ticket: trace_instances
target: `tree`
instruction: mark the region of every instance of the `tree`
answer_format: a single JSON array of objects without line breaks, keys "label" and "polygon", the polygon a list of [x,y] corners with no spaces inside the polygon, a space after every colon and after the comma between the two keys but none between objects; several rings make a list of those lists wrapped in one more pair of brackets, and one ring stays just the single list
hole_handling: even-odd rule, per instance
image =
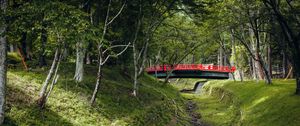
[{"label": "tree", "polygon": [[74,80],[77,82],[81,82],[83,80],[84,68],[84,61],[85,51],[86,53],[85,48],[83,44],[84,44],[83,42],[79,40],[79,42],[77,42],[76,47],[76,64],[75,71]]},{"label": "tree", "polygon": [[[123,3],[122,7],[118,10],[117,14],[115,15],[110,19],[111,4],[111,0],[109,0],[106,13],[105,18],[102,35],[98,43],[98,69],[96,82],[93,94],[92,95],[92,99],[91,97],[90,104],[92,105],[95,103],[96,97],[98,93],[98,89],[99,90],[102,78],[102,71],[103,65],[107,62],[109,58],[114,57],[116,57],[120,55],[126,51],[130,44],[129,42],[127,45],[117,45],[111,46],[113,45],[108,45],[105,41],[105,36],[107,32],[108,28],[108,27],[121,13],[126,4],[127,3]],[[110,51],[114,48],[118,48],[116,47],[125,47],[123,50],[118,53],[114,54]],[[105,45],[106,46],[108,47],[105,49],[103,49]],[[106,54],[107,56],[104,55]]]},{"label": "tree", "polygon": [[[273,13],[276,18],[277,22],[278,22],[283,33],[287,41],[287,43],[286,43],[291,51],[291,57],[296,57],[294,58],[293,59],[293,67],[295,68],[296,80],[296,90],[295,94],[300,95],[300,59],[297,57],[300,57],[300,38],[299,25],[293,25],[295,24],[299,24],[299,19],[295,12],[296,11],[294,6],[299,5],[299,2],[286,1],[282,2],[281,0],[263,0],[264,5]],[[291,16],[283,14],[282,10],[287,10],[287,13],[293,14]],[[288,20],[288,17],[290,17],[295,20]],[[284,5],[288,6],[285,8],[283,8],[283,5]],[[279,3],[284,3],[282,6],[282,4]]]},{"label": "tree", "polygon": [[[136,29],[133,40],[133,59],[134,71],[133,86],[133,90],[132,95],[135,96],[137,95],[138,78],[141,76],[144,70],[146,61],[148,56],[148,51],[151,40],[152,39],[155,32],[161,24],[167,17],[171,16],[170,10],[175,6],[176,0],[173,0],[164,2],[153,0],[155,1],[152,1],[148,4],[143,4],[143,2],[139,0],[139,9],[138,18],[136,22]],[[155,2],[152,5],[151,2]],[[141,31],[142,35],[139,34]]]},{"label": "tree", "polygon": [[0,0],[0,11],[1,9],[0,16],[1,14],[0,19],[0,125],[4,122],[5,110],[5,96],[6,92],[7,74],[7,65],[6,61],[7,55],[7,46],[6,31],[6,23],[5,18],[4,16],[6,11],[7,5],[7,0]]},{"label": "tree", "polygon": [[[82,40],[83,36],[78,37],[79,34],[85,33],[89,33],[89,27],[86,27],[89,25],[89,21],[86,20],[87,15],[85,13],[78,9],[73,6],[69,5],[59,2],[50,2],[42,6],[49,9],[45,14],[48,23],[48,36],[54,38],[53,47],[55,50],[54,58],[52,62],[52,65],[44,82],[42,85],[39,95],[38,103],[41,108],[43,108],[44,107],[48,97],[49,97],[54,85],[57,81],[59,76],[58,73],[59,68],[66,45],[69,44],[71,45],[75,43],[75,41]],[[58,10],[52,11],[48,8],[52,8],[54,7]],[[51,84],[49,89],[49,84],[51,80]]]}]

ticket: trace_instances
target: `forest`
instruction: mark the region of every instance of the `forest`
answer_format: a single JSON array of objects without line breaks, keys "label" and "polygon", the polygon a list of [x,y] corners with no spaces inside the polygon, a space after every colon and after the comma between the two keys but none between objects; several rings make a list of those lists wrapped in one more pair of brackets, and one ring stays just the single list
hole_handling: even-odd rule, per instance
[{"label": "forest", "polygon": [[[0,125],[142,125],[163,125],[170,126],[177,125],[181,126],[190,125],[200,126],[213,125],[256,125],[299,125],[300,106],[300,1],[294,0],[0,0]],[[232,71],[225,73],[228,78],[190,77],[198,72],[194,72],[188,77],[180,78],[174,76],[182,64],[188,64],[194,66],[206,66],[214,68],[231,68]],[[148,71],[153,66],[167,66],[164,71],[165,76],[158,79],[159,74],[155,68],[155,76]],[[217,74],[209,71],[208,74],[212,76]],[[200,82],[200,89],[196,89]],[[186,90],[194,88],[192,92]]]}]

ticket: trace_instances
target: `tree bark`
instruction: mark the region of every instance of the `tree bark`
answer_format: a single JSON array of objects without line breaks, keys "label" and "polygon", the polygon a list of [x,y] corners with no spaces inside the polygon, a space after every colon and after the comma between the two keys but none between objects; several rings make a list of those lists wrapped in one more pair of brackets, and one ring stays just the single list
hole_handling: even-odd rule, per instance
[{"label": "tree bark", "polygon": [[[0,26],[0,125],[3,124],[4,120],[5,112],[5,96],[6,92],[7,74],[7,61],[6,63],[7,57],[7,39],[5,33],[6,35],[6,25],[5,22],[3,26]],[[6,12],[7,4],[7,0],[0,0],[0,10],[4,12],[4,13]],[[1,18],[0,21],[2,20]]]},{"label": "tree bark", "polygon": [[9,44],[9,52],[15,52],[15,49],[13,44]]},{"label": "tree bark", "polygon": [[[5,107],[4,109],[5,103],[5,96],[7,77],[7,65],[6,61],[7,55],[7,46],[6,37],[0,37],[0,124],[2,124],[4,119],[4,113]],[[6,28],[1,28],[1,32],[0,33],[4,33],[5,29]]]},{"label": "tree bark", "polygon": [[288,65],[287,60],[287,56],[285,52],[283,52],[282,56],[283,54],[282,59],[282,75],[283,73],[282,77],[284,78],[288,75],[287,74],[288,69],[287,71]]},{"label": "tree bark", "polygon": [[57,64],[55,70],[53,74],[54,74],[52,78],[52,83],[51,81],[50,90],[49,88],[47,92],[46,90],[43,97],[40,101],[39,99],[39,104],[40,108],[44,108],[48,98],[49,98],[50,95],[54,87],[54,84],[56,84],[58,80],[59,76],[58,73],[57,75],[59,69],[60,63],[63,58],[64,53],[63,55],[64,50],[63,49],[60,53],[58,60],[56,64]]},{"label": "tree bark", "polygon": [[272,45],[268,44],[267,51],[267,58],[268,62],[267,60],[268,68],[268,72],[271,78],[272,78],[272,61],[271,57],[272,51],[271,46]]},{"label": "tree bark", "polygon": [[139,72],[138,68],[137,53],[135,45],[135,43],[133,43],[133,51],[134,65],[134,79],[133,90],[132,95],[135,96],[137,95],[137,90],[138,76],[138,70]]},{"label": "tree bark", "polygon": [[55,71],[55,69],[57,65],[59,58],[60,53],[60,49],[58,48],[57,47],[55,54],[52,64],[52,65],[47,76],[47,77],[44,82],[41,88],[40,95],[39,93],[38,105],[43,106],[44,102],[45,102],[45,98],[48,86],[51,79]]},{"label": "tree bark", "polygon": [[86,59],[85,57],[86,61],[85,59],[86,63],[87,64],[89,64],[87,65],[91,64],[91,59],[90,54],[87,50],[86,55]]},{"label": "tree bark", "polygon": [[[223,61],[222,61],[224,65],[225,66],[229,65],[231,67],[235,64],[231,63],[228,57],[229,57],[227,53],[227,51],[225,45],[225,39],[222,39],[221,35],[220,37],[220,42],[221,50],[223,54],[221,55],[225,55],[222,57],[224,57],[224,61]],[[235,82],[236,80],[234,73],[230,73],[231,77],[230,75],[230,79],[233,79]],[[231,45],[233,45],[234,41],[233,43],[234,40],[232,38]],[[223,60],[223,58],[221,59]]]},{"label": "tree bark", "polygon": [[84,68],[84,51],[85,53],[84,49],[83,44],[82,42],[78,42],[77,44],[76,53],[76,67],[75,71],[74,80],[77,82],[81,82],[83,80]]},{"label": "tree bark", "polygon": [[267,84],[271,84],[272,83],[271,78],[269,74],[268,70],[260,54],[260,39],[259,30],[258,21],[257,19],[251,20],[250,18],[250,22],[252,29],[251,31],[253,32],[256,39],[256,44],[255,48],[256,46],[255,55],[255,60],[258,64],[257,65],[259,73],[260,79],[265,78]]},{"label": "tree bark", "polygon": [[102,64],[101,64],[103,61],[102,53],[102,49],[100,47],[99,52],[99,56],[98,67],[97,78],[96,83],[92,97],[90,101],[90,104],[93,105],[94,105],[98,91],[100,87],[102,78]]},{"label": "tree bark", "polygon": [[235,59],[232,64],[232,66],[235,66],[238,72],[240,79],[241,82],[243,82],[243,78],[240,68],[237,66],[239,62],[238,61],[236,53],[236,44],[235,39],[233,35],[234,35],[234,31],[235,30],[231,29],[231,37],[232,51],[233,55],[235,58],[233,59]]}]

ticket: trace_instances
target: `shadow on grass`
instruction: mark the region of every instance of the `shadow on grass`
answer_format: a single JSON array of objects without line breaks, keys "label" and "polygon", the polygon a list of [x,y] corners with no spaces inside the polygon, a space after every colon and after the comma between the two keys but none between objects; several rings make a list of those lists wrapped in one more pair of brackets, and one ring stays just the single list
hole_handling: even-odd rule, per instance
[{"label": "shadow on grass", "polygon": [[[158,114],[156,109],[161,107],[165,107],[164,105],[167,101],[166,95],[149,88],[157,84],[160,92],[165,88],[170,90],[169,87],[162,87],[153,80],[151,79],[141,80],[139,86],[140,87],[137,98],[131,95],[132,91],[132,83],[130,78],[123,75],[123,71],[122,71],[117,67],[111,67],[107,66],[103,71],[103,79],[97,96],[96,103],[93,108],[90,108],[95,112],[99,113],[108,119],[112,121],[117,120],[123,120],[137,118],[141,118],[142,115],[146,115],[148,114],[143,112],[149,112],[149,114]],[[57,85],[57,88],[60,88],[66,91],[70,91],[76,94],[80,94],[90,99],[94,89],[96,78],[96,74],[97,70],[95,66],[85,66],[85,74],[83,82],[76,84],[72,79],[74,71],[72,67],[74,65],[70,64],[64,69],[69,71],[68,74],[64,74],[59,85]],[[85,102],[90,102],[88,101],[82,101]],[[60,71],[63,72],[64,70]],[[167,111],[167,109],[164,110]]]},{"label": "shadow on grass", "polygon": [[[132,83],[130,77],[124,77],[121,70],[117,67],[106,67],[103,71],[103,80],[99,90],[96,102],[95,107],[89,107],[88,103],[94,89],[96,79],[97,67],[95,66],[85,66],[84,82],[78,83],[72,80],[74,73],[75,65],[70,63],[63,63],[59,72],[60,78],[49,99],[49,108],[52,110],[46,110],[42,113],[32,101],[36,100],[29,96],[37,96],[40,85],[35,84],[35,90],[33,94],[20,96],[27,93],[26,87],[30,85],[27,81],[25,85],[19,84],[17,88],[10,88],[17,91],[8,91],[11,92],[17,92],[20,94],[13,94],[9,97],[17,96],[21,99],[13,100],[14,102],[10,105],[6,123],[10,125],[73,125],[69,122],[81,124],[99,124],[99,119],[106,124],[111,124],[118,121],[126,123],[138,125],[151,124],[158,124],[163,125],[167,123],[170,119],[171,112],[174,113],[174,109],[173,102],[177,102],[180,98],[173,95],[175,90],[168,87],[162,87],[155,81],[149,77],[143,78],[139,87],[138,97],[134,97],[131,95],[132,89]],[[45,71],[33,71],[26,73],[15,71],[18,75],[25,75],[28,79],[27,75],[41,83],[46,75],[46,68]],[[171,97],[175,101],[170,101],[166,96]],[[61,111],[57,113],[53,111]],[[168,93],[167,95],[161,92]],[[20,117],[15,117],[16,115]]]},{"label": "shadow on grass", "polygon": [[46,109],[44,110],[40,110],[38,106],[36,105],[35,100],[34,98],[27,94],[29,92],[25,92],[19,89],[14,86],[8,85],[7,91],[6,112],[6,117],[4,123],[5,126],[29,125],[66,125],[71,126],[72,124],[66,120],[64,119],[55,112],[51,110]]}]

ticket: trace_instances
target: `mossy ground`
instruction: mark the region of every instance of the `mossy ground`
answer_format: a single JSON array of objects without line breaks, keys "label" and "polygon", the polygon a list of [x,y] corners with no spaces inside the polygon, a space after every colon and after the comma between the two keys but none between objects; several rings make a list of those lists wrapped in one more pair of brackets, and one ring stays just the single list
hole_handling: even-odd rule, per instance
[{"label": "mossy ground", "polygon": [[36,102],[41,85],[45,78],[48,69],[33,69],[29,72],[26,72],[20,69],[9,69],[8,75],[7,94],[7,103],[5,125],[65,125],[113,125],[117,126],[124,125],[188,125],[187,116],[184,110],[184,101],[183,99],[176,89],[168,85],[165,85],[146,75],[141,77],[139,89],[137,98],[130,95],[132,90],[132,80],[124,75],[124,72],[120,70],[120,67],[111,67],[107,66],[104,70],[103,80],[97,98],[94,108],[89,105],[89,101],[94,87],[96,77],[95,76],[97,70],[95,66],[85,66],[85,76],[82,83],[75,83],[72,79],[74,71],[75,65],[71,63],[63,63],[59,72],[60,78],[53,91],[46,105],[46,109],[41,110],[37,107]]},{"label": "mossy ground", "polygon": [[202,120],[212,125],[223,126],[227,125],[230,126],[234,125],[257,126],[296,126],[300,124],[300,106],[300,96],[294,95],[295,89],[295,80],[273,80],[273,85],[267,85],[262,81],[257,82],[255,81],[235,82],[233,81],[211,81],[204,85],[203,91],[201,95],[197,94],[183,94],[186,98],[194,100],[198,106],[198,112],[201,113]]}]

